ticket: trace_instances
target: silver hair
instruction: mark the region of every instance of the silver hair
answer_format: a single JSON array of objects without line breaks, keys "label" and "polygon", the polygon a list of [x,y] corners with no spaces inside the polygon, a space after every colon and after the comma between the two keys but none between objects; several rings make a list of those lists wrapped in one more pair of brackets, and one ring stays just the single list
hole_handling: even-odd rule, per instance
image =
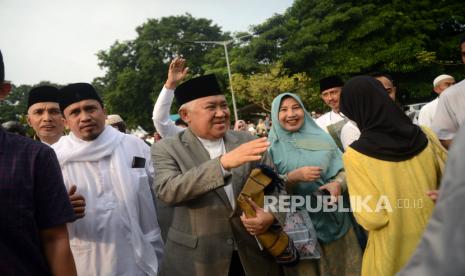
[{"label": "silver hair", "polygon": [[181,105],[178,110],[178,114],[182,109],[185,109],[189,111],[191,111],[193,107],[193,106],[192,102],[194,101],[190,101],[188,102],[187,102]]}]

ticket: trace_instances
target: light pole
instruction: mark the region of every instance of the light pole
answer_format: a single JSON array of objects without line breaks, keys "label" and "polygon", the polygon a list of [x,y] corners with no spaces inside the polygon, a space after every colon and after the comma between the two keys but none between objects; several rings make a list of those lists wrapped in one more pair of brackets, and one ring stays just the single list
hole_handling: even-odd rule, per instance
[{"label": "light pole", "polygon": [[232,84],[232,78],[229,60],[227,46],[237,40],[252,36],[254,34],[250,34],[229,40],[223,41],[194,41],[194,43],[203,44],[213,44],[222,45],[224,48],[226,61],[227,65],[229,80],[230,87],[233,105],[233,109],[235,121],[237,122],[238,120],[237,108],[236,105],[235,96]]}]

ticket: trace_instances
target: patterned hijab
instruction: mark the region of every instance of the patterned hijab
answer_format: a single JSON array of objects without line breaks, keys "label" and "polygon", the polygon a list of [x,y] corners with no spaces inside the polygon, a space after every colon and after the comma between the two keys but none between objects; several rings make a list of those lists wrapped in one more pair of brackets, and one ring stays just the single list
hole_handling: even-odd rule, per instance
[{"label": "patterned hijab", "polygon": [[[273,123],[269,136],[271,144],[269,151],[280,174],[284,174],[301,167],[306,166],[319,166],[322,170],[322,174],[320,179],[312,183],[317,185],[307,185],[310,183],[298,183],[294,185],[296,189],[294,192],[301,194],[307,194],[320,186],[325,184],[339,172],[343,169],[342,154],[331,137],[316,124],[305,108],[301,100],[297,95],[290,93],[279,94],[273,101],[271,114]],[[304,123],[299,130],[292,132],[285,130],[281,125],[279,121],[279,111],[282,100],[288,97],[292,97],[300,104],[304,111]]]}]

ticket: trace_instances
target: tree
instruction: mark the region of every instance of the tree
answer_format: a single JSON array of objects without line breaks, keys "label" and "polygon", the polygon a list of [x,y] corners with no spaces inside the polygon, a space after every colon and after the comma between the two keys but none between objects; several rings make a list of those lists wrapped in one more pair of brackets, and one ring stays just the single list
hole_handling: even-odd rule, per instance
[{"label": "tree", "polygon": [[191,76],[199,75],[205,73],[203,66],[206,61],[206,56],[215,45],[209,45],[195,44],[194,41],[205,40],[223,40],[231,38],[227,33],[222,33],[220,27],[213,25],[211,20],[194,18],[189,13],[181,16],[164,17],[160,19],[150,19],[136,29],[137,33],[137,38],[131,41],[123,42],[116,42],[106,51],[101,51],[97,54],[100,67],[106,69],[106,75],[93,81],[95,85],[101,93],[109,113],[116,113],[122,116],[130,128],[139,125],[146,129],[153,130],[153,125],[151,118],[153,104],[165,81],[169,63],[174,57],[181,54],[188,59]]},{"label": "tree", "polygon": [[[276,15],[252,29],[260,35],[251,41],[250,46],[242,48],[243,63],[242,68],[253,68],[253,64],[268,64],[280,61],[292,72],[307,72],[314,80],[331,75],[340,75],[346,78],[371,71],[381,71],[393,73],[402,87],[408,87],[410,93],[415,97],[420,97],[430,93],[432,80],[439,73],[451,73],[459,79],[464,76],[462,66],[451,66],[459,63],[458,38],[465,30],[465,5],[460,1],[434,1],[430,0],[412,1],[382,1],[376,0],[354,1],[330,0],[298,0],[282,15]],[[317,86],[316,80],[312,85]]]},{"label": "tree", "polygon": [[318,96],[310,87],[310,78],[304,73],[298,73],[289,75],[287,70],[284,68],[282,63],[279,62],[269,66],[269,68],[266,72],[253,74],[249,76],[244,75],[239,73],[233,74],[233,84],[239,98],[253,103],[259,106],[266,111],[271,112],[271,105],[274,98],[280,94],[286,92],[291,92],[299,95],[307,107],[314,107]]},{"label": "tree", "polygon": [[0,103],[0,120],[2,123],[8,121],[19,121],[27,112],[27,101],[29,92],[32,87],[28,85],[14,86],[13,84],[12,90],[6,99]]}]

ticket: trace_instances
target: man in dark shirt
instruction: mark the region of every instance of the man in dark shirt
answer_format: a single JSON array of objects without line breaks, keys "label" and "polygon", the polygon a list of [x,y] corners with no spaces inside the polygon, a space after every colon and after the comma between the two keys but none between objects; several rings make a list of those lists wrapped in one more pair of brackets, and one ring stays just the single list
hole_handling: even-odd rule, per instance
[{"label": "man in dark shirt", "polygon": [[[8,133],[0,128],[0,275],[76,275],[74,260],[70,249],[66,224],[74,220],[74,213],[65,189],[59,165],[54,150],[43,144],[24,137]],[[9,93],[11,88],[10,84],[4,81],[4,69],[2,56],[0,51],[0,100],[4,99]]]}]

